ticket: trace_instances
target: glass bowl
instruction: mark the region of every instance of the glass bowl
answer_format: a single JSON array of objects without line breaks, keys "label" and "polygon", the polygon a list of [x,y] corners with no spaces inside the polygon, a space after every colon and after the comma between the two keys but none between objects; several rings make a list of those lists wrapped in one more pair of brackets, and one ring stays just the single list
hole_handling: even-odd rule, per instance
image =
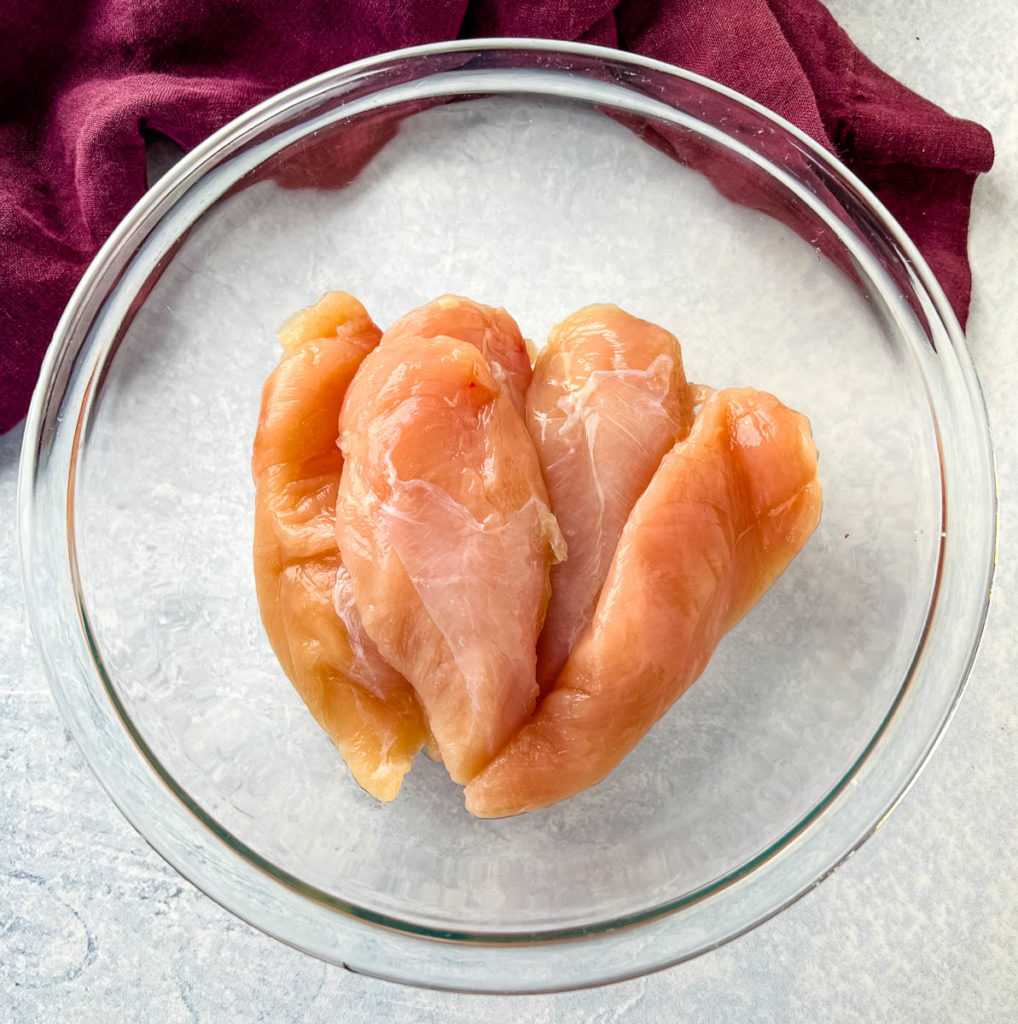
[{"label": "glass bowl", "polygon": [[[821,879],[876,828],[930,754],[962,690],[984,620],[993,562],[996,511],[991,451],[979,389],[956,320],[922,258],[874,197],[826,151],[757,105],[703,78],[648,60],[585,45],[503,40],[432,45],[355,63],[297,86],[243,115],[181,161],[133,210],[90,267],[59,324],[28,419],[20,491],[21,554],[31,620],[57,701],[89,763],[129,820],[187,878],[239,916],[300,949],[360,972],[415,984],[481,991],[549,991],[608,982],[656,969],[709,950],[775,914]],[[819,531],[763,601],[721,645],[702,678],[604,783],[558,806],[510,820],[475,821],[441,767],[421,757],[397,801],[381,806],[358,788],[276,664],[258,618],[251,564],[253,489],[248,464],[262,381],[280,355],[273,331],[292,312],[337,287],[359,296],[380,324],[445,291],[507,307],[539,345],[552,323],[590,301],[612,301],[677,333],[693,381],[767,389],[810,417],[820,453],[825,506]]]}]

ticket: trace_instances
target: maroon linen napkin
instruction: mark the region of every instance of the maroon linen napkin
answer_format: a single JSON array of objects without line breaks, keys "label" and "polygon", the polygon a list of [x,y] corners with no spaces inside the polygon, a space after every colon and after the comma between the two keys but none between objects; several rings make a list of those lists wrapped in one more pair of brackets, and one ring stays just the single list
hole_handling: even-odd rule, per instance
[{"label": "maroon linen napkin", "polygon": [[883,73],[859,52],[818,0],[526,0],[418,0],[347,0],[330,4],[312,0],[65,0],[56,7],[44,0],[19,0],[0,11],[0,433],[15,425],[24,414],[52,331],[76,283],[99,246],[145,190],[144,129],[156,130],[188,149],[252,105],[287,86],[341,64],[390,49],[458,37],[523,36],[571,39],[619,47],[679,65],[728,85],[771,108],[840,156],[879,196],[910,234],[938,276],[962,323],[967,315],[971,286],[966,244],[971,193],[976,176],[990,168],[994,150],[984,128],[951,116]]}]

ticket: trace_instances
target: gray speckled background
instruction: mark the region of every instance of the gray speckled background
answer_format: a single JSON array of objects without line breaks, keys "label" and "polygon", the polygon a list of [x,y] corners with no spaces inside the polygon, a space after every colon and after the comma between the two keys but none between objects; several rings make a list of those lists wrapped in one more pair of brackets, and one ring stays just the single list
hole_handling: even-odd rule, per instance
[{"label": "gray speckled background", "polygon": [[997,166],[975,189],[971,245],[976,284],[968,337],[986,394],[996,451],[1001,506],[998,571],[986,637],[964,701],[938,751],[898,811],[844,867],[790,910],[751,934],[707,956],[648,978],[578,994],[509,998],[456,996],[412,990],[348,974],[299,954],[257,933],[205,898],[161,861],[127,824],[86,769],[51,700],[28,633],[16,563],[14,512],[20,429],[0,439],[0,823],[0,1020],[281,1021],[655,1021],[811,1020],[1012,1022],[1018,1018],[1018,706],[1012,690],[1018,671],[1018,636],[1012,627],[1018,590],[1018,435],[1013,415],[1018,369],[1014,324],[1018,321],[1018,125],[1018,8],[1009,0],[963,6],[956,0],[928,0],[898,7],[874,0],[829,0],[830,8],[861,47],[890,72],[953,112],[980,120],[994,132]]}]

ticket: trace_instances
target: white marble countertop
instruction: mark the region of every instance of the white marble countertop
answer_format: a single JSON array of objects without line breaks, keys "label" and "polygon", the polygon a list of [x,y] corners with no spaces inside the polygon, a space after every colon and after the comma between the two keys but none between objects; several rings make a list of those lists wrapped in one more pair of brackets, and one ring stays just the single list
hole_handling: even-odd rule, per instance
[{"label": "white marble countertop", "polygon": [[885,69],[954,113],[980,121],[994,132],[997,165],[975,188],[971,241],[975,286],[968,340],[985,389],[996,452],[1000,499],[999,563],[983,647],[960,709],[933,759],[899,809],[845,866],[792,908],[747,936],[690,963],[635,981],[581,993],[507,998],[453,995],[414,990],[355,976],[302,955],[251,929],[203,896],[168,867],[127,824],[87,770],[52,701],[29,636],[17,568],[14,521],[20,429],[0,438],[0,789],[0,1020],[22,1023],[47,1020],[213,1021],[555,1021],[750,1021],[1014,1022],[1018,1015],[1018,706],[1014,691],[1018,658],[1018,428],[1016,424],[1018,281],[1018,7],[1008,0],[962,6],[955,0],[892,5],[876,0],[830,0],[829,7],[858,44]]}]

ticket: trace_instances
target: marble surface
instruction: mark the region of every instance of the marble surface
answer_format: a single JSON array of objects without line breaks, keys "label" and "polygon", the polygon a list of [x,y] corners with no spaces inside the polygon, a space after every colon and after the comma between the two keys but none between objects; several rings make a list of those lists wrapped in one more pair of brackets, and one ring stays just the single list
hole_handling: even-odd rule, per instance
[{"label": "marble surface", "polygon": [[1018,704],[1012,692],[1018,669],[1018,635],[1012,627],[1018,603],[1018,434],[1013,415],[1018,369],[1012,334],[1018,318],[1018,114],[1013,92],[1018,73],[1018,9],[1007,0],[963,8],[954,0],[888,5],[877,0],[830,0],[830,8],[861,47],[891,73],[955,113],[979,120],[994,132],[998,163],[975,189],[971,246],[976,285],[968,338],[984,386],[996,451],[1000,498],[999,563],[987,631],[965,698],[942,744],[902,805],[847,864],[791,909],[747,936],[707,956],[650,977],[587,992],[509,998],[452,995],[415,990],[355,976],[302,955],[256,932],[204,897],[166,865],[127,824],[88,771],[53,705],[28,632],[17,568],[14,517],[20,429],[0,438],[0,870],[0,1021],[288,1021],[505,1022],[807,1021],[1010,1022],[1018,1018],[1018,861]]}]

